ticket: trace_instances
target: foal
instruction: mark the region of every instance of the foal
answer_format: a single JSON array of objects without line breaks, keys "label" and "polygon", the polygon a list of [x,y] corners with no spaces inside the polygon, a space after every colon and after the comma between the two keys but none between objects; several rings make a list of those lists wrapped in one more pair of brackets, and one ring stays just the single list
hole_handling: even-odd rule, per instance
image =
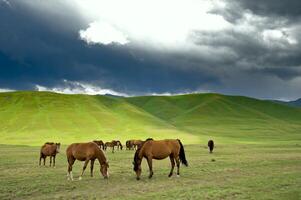
[{"label": "foal", "polygon": [[79,180],[81,180],[84,172],[90,160],[91,160],[90,169],[91,167],[91,177],[93,177],[93,172],[94,162],[97,158],[100,164],[100,171],[104,178],[108,178],[108,170],[109,166],[106,158],[102,150],[93,142],[89,142],[87,143],[74,143],[68,146],[66,152],[68,164],[68,171],[67,176],[69,181],[70,177],[72,181],[73,180],[72,169],[73,163],[74,165],[75,160],[84,161],[85,161]]},{"label": "foal", "polygon": [[50,156],[50,167],[52,164],[52,157],[53,159],[53,167],[55,167],[55,162],[56,154],[59,153],[60,145],[60,143],[46,142],[41,148],[40,152],[39,165],[41,165],[41,161],[43,158],[43,163],[45,167],[45,161],[47,156]]}]

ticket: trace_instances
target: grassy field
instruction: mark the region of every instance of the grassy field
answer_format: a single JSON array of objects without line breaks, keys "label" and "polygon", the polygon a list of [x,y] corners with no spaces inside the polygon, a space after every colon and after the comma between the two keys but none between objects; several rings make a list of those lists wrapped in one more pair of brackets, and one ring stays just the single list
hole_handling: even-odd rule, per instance
[{"label": "grassy field", "polygon": [[[195,94],[165,97],[151,96],[124,98],[105,96],[67,95],[44,92],[13,92],[9,93],[0,93],[0,199],[104,199],[251,199],[301,199],[301,108],[295,108],[273,102],[238,96],[228,96],[217,94]],[[67,165],[64,153],[67,144],[98,139],[107,140],[118,139],[124,143],[128,139],[145,139],[149,137],[156,139],[171,138],[179,138],[185,145],[186,152],[190,167],[181,167],[181,178],[167,178],[170,168],[169,159],[154,162],[154,178],[148,181],[147,174],[148,170],[144,160],[142,181],[137,182],[132,167],[133,151],[120,151],[114,154],[107,152],[107,156],[110,162],[110,179],[107,181],[100,177],[98,167],[95,167],[95,178],[90,178],[88,169],[83,180],[67,181],[66,176]],[[57,168],[38,167],[39,148],[46,141],[62,142],[63,148],[57,158]],[[213,139],[217,145],[214,154],[209,154],[205,146],[209,139]],[[83,163],[76,162],[73,174],[78,176]]]},{"label": "grassy field", "polygon": [[82,141],[90,141],[96,139],[110,140],[117,139],[124,141],[131,138],[144,139],[150,136],[157,139],[170,138],[180,138],[185,144],[198,144],[211,138],[225,142],[256,142],[268,142],[272,141],[295,142],[301,140],[301,108],[295,108],[267,101],[237,96],[228,96],[217,94],[195,94],[165,97],[157,96],[151,96],[124,98],[116,98],[108,96],[66,95],[47,92],[12,92],[10,93],[0,93],[0,143],[4,144],[31,145],[39,145],[47,141],[59,141],[65,144]]},{"label": "grassy field", "polygon": [[83,163],[77,161],[74,166],[75,181],[67,181],[66,176],[67,165],[63,147],[57,158],[57,168],[43,167],[38,167],[38,161],[39,147],[0,145],[0,152],[0,199],[117,199],[301,199],[301,142],[289,145],[257,145],[251,144],[229,145],[217,144],[214,154],[209,154],[205,146],[197,145],[186,145],[185,148],[190,167],[181,166],[181,177],[167,178],[170,168],[169,159],[161,161],[154,161],[154,179],[148,180],[148,169],[144,159],[142,169],[142,180],[136,181],[135,174],[132,170],[133,151],[119,151],[114,154],[110,152],[106,153],[110,163],[110,177],[108,181],[99,176],[99,164],[95,166],[93,179],[89,175],[89,167],[81,181],[77,180]]}]

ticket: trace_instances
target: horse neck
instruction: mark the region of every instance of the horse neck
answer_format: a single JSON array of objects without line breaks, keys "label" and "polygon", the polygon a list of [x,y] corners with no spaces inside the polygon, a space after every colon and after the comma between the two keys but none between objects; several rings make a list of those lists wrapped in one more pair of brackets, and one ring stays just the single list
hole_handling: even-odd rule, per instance
[{"label": "horse neck", "polygon": [[97,156],[98,162],[99,160],[100,165],[106,163],[106,158],[102,152],[100,151],[98,151]]}]

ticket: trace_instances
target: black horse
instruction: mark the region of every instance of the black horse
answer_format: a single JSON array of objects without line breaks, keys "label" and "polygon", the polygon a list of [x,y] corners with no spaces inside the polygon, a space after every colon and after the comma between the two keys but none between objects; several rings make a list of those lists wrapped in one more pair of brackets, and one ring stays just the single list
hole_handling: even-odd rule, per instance
[{"label": "black horse", "polygon": [[208,142],[208,146],[210,153],[212,153],[214,148],[214,141],[213,140],[209,140]]}]

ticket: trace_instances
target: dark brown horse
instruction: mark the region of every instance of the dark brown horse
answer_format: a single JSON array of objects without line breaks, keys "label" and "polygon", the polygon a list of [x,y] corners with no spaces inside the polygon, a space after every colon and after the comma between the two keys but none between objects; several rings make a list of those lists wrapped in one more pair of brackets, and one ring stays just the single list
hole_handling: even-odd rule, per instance
[{"label": "dark brown horse", "polygon": [[43,163],[45,166],[45,161],[47,156],[50,156],[50,167],[52,164],[52,157],[53,159],[53,167],[55,167],[55,162],[56,154],[59,153],[60,145],[60,143],[48,142],[47,142],[41,147],[40,152],[39,165],[41,165],[41,159],[43,159]]},{"label": "dark brown horse", "polygon": [[123,147],[120,141],[118,140],[113,140],[110,142],[106,142],[104,145],[104,150],[107,150],[107,147],[111,147],[112,149],[112,153],[114,153],[114,149],[116,145],[117,147],[118,151],[120,147],[121,151]]},{"label": "dark brown horse", "polygon": [[79,180],[81,180],[84,172],[90,160],[91,162],[90,166],[91,170],[91,177],[93,176],[93,172],[94,162],[97,158],[100,164],[100,171],[104,178],[108,178],[108,170],[109,166],[106,158],[103,152],[98,146],[96,143],[92,142],[87,142],[89,143],[74,143],[68,146],[66,152],[68,164],[68,169],[67,176],[69,181],[70,177],[72,181],[73,180],[72,169],[73,163],[74,165],[75,160],[84,161],[85,161]]},{"label": "dark brown horse", "polygon": [[126,143],[126,150],[130,150],[133,149],[133,144],[132,146],[131,140],[127,140]]},{"label": "dark brown horse", "polygon": [[97,144],[100,148],[104,150],[104,144],[102,140],[93,140],[93,142]]},{"label": "dark brown horse", "polygon": [[141,163],[143,158],[146,158],[148,163],[149,169],[149,178],[152,178],[153,174],[152,165],[152,159],[160,160],[165,158],[169,156],[171,164],[171,170],[168,176],[171,177],[173,174],[174,167],[176,161],[177,167],[177,176],[179,176],[180,161],[186,166],[188,166],[188,163],[186,159],[185,154],[184,148],[180,140],[169,139],[163,140],[158,140],[148,139],[144,142],[143,142],[141,146],[136,150],[133,163],[134,167],[135,168],[133,168],[136,173],[136,179],[138,180],[140,179],[141,171]]},{"label": "dark brown horse", "polygon": [[214,148],[214,141],[213,140],[209,140],[208,143],[209,152],[212,153]]}]

